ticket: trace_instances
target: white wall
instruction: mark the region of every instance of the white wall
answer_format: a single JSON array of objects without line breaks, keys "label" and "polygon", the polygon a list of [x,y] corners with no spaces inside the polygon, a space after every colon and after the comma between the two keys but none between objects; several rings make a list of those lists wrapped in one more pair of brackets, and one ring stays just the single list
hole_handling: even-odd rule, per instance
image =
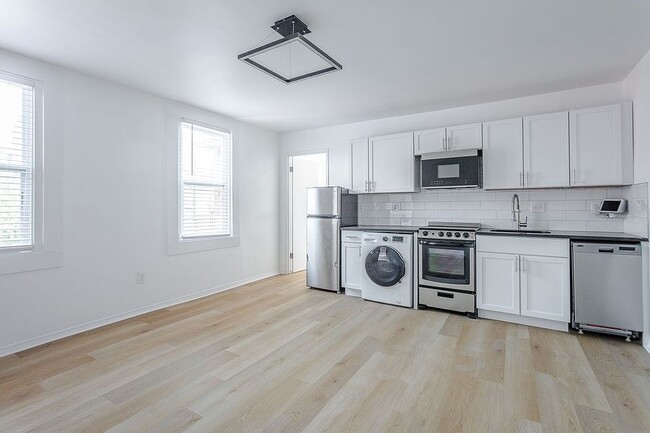
[{"label": "white wall", "polygon": [[[64,267],[0,276],[0,356],[74,332],[154,307],[179,301],[262,277],[278,273],[279,225],[279,134],[241,123],[239,127],[240,135],[239,179],[234,180],[240,195],[240,246],[197,253],[169,256],[165,253],[166,101],[160,98],[5,53],[0,53],[0,69],[11,71],[13,65],[28,63],[55,70],[64,77],[64,107]],[[146,284],[135,285],[135,271],[146,272]]]},{"label": "white wall", "polygon": [[[634,121],[634,132],[635,182],[650,182],[650,52],[648,52],[628,75],[623,82],[623,87],[625,98],[633,101]],[[650,350],[650,315],[650,297],[647,291],[647,273],[646,276],[646,309],[644,334],[647,336],[644,339],[644,345]],[[645,251],[649,251],[646,246]]]},{"label": "white wall", "polygon": [[[329,184],[349,187],[349,139],[447,126],[487,121],[601,105],[625,101],[622,82],[608,84],[533,96],[417,114],[380,119],[322,128],[285,133],[281,135],[281,149],[284,157],[293,153],[304,153],[310,150],[327,150],[329,157]],[[280,252],[282,259],[288,255],[286,226],[288,201],[287,177],[283,175],[281,179],[281,198],[280,209],[281,215]],[[281,268],[284,273],[286,260],[280,259]]]}]

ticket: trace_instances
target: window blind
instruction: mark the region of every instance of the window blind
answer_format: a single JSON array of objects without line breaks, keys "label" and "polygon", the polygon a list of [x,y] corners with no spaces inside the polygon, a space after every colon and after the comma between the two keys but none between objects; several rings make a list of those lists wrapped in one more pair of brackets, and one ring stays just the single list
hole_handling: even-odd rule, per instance
[{"label": "window blind", "polygon": [[180,189],[179,199],[180,239],[186,239],[215,236],[231,236],[231,133],[187,122],[181,122],[180,130]]},{"label": "window blind", "polygon": [[33,160],[34,114],[34,87],[0,78],[0,250],[7,249],[31,247],[33,243]]}]

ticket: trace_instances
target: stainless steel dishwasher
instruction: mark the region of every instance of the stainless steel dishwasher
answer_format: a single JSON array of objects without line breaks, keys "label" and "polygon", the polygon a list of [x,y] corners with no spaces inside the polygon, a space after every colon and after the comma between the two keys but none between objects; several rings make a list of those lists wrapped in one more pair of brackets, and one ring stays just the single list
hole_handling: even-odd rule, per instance
[{"label": "stainless steel dishwasher", "polygon": [[584,242],[573,241],[571,245],[572,259],[572,283],[573,311],[572,326],[581,333],[585,330],[625,336],[628,342],[632,337],[638,338],[643,328],[642,275],[642,260],[640,244]]}]

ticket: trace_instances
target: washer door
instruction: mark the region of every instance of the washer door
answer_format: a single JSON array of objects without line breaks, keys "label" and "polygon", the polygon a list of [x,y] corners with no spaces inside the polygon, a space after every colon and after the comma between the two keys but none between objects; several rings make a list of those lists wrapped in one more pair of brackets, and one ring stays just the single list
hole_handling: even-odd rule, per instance
[{"label": "washer door", "polygon": [[406,272],[406,264],[399,252],[389,246],[378,246],[371,250],[366,257],[365,262],[365,269],[368,276],[375,284],[385,287],[389,287],[398,283],[404,276]]}]

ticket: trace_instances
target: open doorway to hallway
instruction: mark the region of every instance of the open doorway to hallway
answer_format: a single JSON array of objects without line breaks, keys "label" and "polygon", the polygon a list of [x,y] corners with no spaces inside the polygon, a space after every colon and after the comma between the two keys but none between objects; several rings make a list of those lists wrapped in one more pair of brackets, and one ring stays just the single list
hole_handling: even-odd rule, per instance
[{"label": "open doorway to hallway", "polygon": [[307,215],[306,208],[307,187],[322,186],[327,186],[327,153],[316,153],[314,154],[290,156],[289,161],[290,209],[290,249],[289,272],[296,272],[305,270],[306,266],[306,221]]}]

